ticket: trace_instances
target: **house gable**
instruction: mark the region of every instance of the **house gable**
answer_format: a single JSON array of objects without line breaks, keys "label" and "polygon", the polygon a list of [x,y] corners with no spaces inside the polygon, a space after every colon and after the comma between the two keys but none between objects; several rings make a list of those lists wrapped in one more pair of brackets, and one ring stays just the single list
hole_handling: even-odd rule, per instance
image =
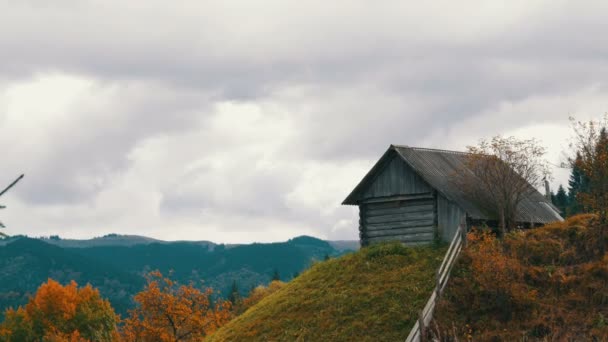
[{"label": "house gable", "polygon": [[398,153],[390,148],[347,198],[343,204],[358,204],[371,199],[378,199],[399,196],[430,194],[434,189],[418,175],[402,158]]}]

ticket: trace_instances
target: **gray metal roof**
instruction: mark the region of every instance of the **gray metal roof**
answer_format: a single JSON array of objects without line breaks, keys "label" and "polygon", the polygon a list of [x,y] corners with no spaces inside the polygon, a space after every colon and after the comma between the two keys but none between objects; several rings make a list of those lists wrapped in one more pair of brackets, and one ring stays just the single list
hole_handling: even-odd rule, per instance
[{"label": "gray metal roof", "polygon": [[[492,220],[497,218],[482,210],[483,206],[475,204],[464,192],[460,190],[453,180],[457,174],[470,170],[467,166],[467,153],[461,152],[391,145],[387,151],[380,160],[345,201],[343,204],[357,204],[355,198],[357,191],[373,178],[373,174],[379,170],[382,160],[394,151],[417,173],[432,187],[448,199],[462,207],[472,219]],[[547,223],[559,220],[563,220],[554,207],[537,189],[533,189],[532,193],[521,201],[517,215],[517,221],[522,222]],[[473,173],[469,171],[470,177],[475,177]]]}]

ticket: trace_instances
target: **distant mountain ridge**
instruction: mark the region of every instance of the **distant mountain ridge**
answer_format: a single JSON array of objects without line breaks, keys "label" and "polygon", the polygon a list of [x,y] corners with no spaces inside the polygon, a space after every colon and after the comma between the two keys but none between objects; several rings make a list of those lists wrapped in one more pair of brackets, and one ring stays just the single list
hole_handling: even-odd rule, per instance
[{"label": "distant mountain ridge", "polygon": [[51,277],[65,284],[73,279],[82,285],[89,283],[100,289],[101,294],[109,299],[118,312],[123,313],[132,306],[132,296],[143,288],[145,273],[157,269],[182,283],[204,281],[204,286],[212,287],[223,296],[227,295],[232,282],[236,281],[242,294],[246,294],[252,287],[269,282],[274,271],[278,271],[282,280],[288,280],[310,266],[312,262],[345,253],[352,246],[357,247],[356,241],[351,244],[340,242],[336,244],[308,236],[300,236],[285,242],[232,245],[217,244],[207,241],[163,241],[141,236],[112,234],[87,240],[63,239],[56,237],[34,239],[25,237],[0,238],[0,310],[25,303],[29,295],[35,292],[39,285]]},{"label": "distant mountain ridge", "polygon": [[[162,244],[181,243],[198,244],[196,245],[208,246],[211,250],[216,246],[221,244],[205,240],[201,240],[193,241],[187,240],[167,241],[139,235],[127,235],[111,233],[103,236],[89,239],[70,239],[62,238],[58,236],[44,237],[37,238],[47,243],[64,248],[82,248],[108,246],[127,246],[144,245],[156,243]],[[358,240],[323,240],[308,236],[303,235],[290,239],[303,241],[304,239],[309,238],[321,241],[325,241],[338,251],[354,251],[359,249],[360,245]],[[0,238],[0,246],[3,246],[17,238],[26,237],[22,236],[11,237],[7,236],[4,239]],[[238,246],[244,244],[222,244],[228,248]]]}]

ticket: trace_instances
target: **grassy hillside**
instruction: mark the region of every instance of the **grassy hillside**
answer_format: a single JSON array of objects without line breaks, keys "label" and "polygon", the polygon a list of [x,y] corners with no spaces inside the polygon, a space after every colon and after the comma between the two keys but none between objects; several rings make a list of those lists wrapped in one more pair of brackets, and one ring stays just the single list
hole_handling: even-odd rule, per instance
[{"label": "grassy hillside", "polygon": [[479,233],[469,235],[469,248],[463,253],[454,269],[446,292],[438,307],[435,317],[440,325],[435,332],[440,334],[443,340],[466,340],[471,339],[481,341],[608,341],[608,255],[600,253],[597,224],[592,215],[575,217],[537,229],[509,234],[502,242],[487,234]]},{"label": "grassy hillside", "polygon": [[405,339],[432,290],[435,284],[434,275],[446,250],[444,246],[406,248],[396,243],[365,248],[357,252],[316,264],[280,290],[264,299],[210,337],[209,341],[395,341]]}]

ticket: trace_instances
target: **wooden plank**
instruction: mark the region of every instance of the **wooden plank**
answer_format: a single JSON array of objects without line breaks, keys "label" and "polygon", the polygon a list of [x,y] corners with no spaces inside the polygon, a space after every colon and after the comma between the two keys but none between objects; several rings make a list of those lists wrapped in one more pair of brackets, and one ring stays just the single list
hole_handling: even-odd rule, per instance
[{"label": "wooden plank", "polygon": [[412,206],[427,204],[432,205],[432,199],[425,199],[421,200],[401,201],[391,201],[374,203],[362,204],[366,209],[379,209],[392,208]]},{"label": "wooden plank", "polygon": [[372,237],[366,238],[366,241],[369,241],[370,243],[383,242],[393,241],[404,242],[432,242],[434,238],[434,233],[418,233],[416,234],[394,236]]},{"label": "wooden plank", "polygon": [[[449,268],[444,281],[440,289],[440,293],[442,293],[446,286],[448,282],[451,272],[452,269],[455,263],[455,261]],[[462,243],[458,248],[456,254],[457,257],[460,253],[462,249]]]},{"label": "wooden plank", "polygon": [[439,272],[441,273],[446,265],[447,261],[448,261],[448,257],[447,257],[450,253],[455,247],[457,245],[457,241],[459,238],[460,229],[457,229],[456,235],[455,233],[453,237],[445,257],[444,258],[439,268]]},{"label": "wooden plank", "polygon": [[432,190],[430,186],[408,165],[401,158],[397,153],[391,153],[375,171],[375,175],[373,175],[373,180],[362,191],[360,198],[370,198],[385,197],[399,195],[426,193]]},{"label": "wooden plank", "polygon": [[422,200],[431,200],[434,198],[432,192],[424,192],[426,193],[412,194],[402,195],[382,197],[373,197],[363,200],[359,203],[366,204],[377,203],[394,202],[399,201]]},{"label": "wooden plank", "polygon": [[422,312],[423,314],[423,321],[427,327],[430,323],[434,310],[437,298],[436,291],[433,291]]},{"label": "wooden plank", "polygon": [[406,228],[421,227],[432,226],[432,220],[428,219],[423,220],[409,221],[394,222],[384,223],[373,223],[373,224],[362,222],[364,230],[374,230],[397,229]]},{"label": "wooden plank", "polygon": [[402,214],[386,215],[372,216],[370,217],[364,216],[364,223],[369,224],[378,223],[401,222],[412,221],[431,220],[432,225],[434,221],[434,216],[432,211],[428,212],[410,213]]},{"label": "wooden plank", "polygon": [[406,342],[419,342],[420,340],[420,334],[419,323],[417,320],[416,322],[410,333],[406,339]]},{"label": "wooden plank", "polygon": [[422,212],[426,212],[433,211],[433,205],[429,203],[429,204],[410,205],[406,206],[397,207],[389,208],[375,209],[371,209],[365,206],[360,208],[360,212],[365,214],[367,216],[371,216],[391,214],[410,213]]},{"label": "wooden plank", "polygon": [[393,236],[406,235],[412,234],[423,233],[429,233],[434,234],[433,226],[427,226],[425,227],[419,227],[399,229],[375,230],[367,230],[363,232],[363,236],[368,237]]},{"label": "wooden plank", "polygon": [[394,234],[409,233],[414,233],[419,230],[422,232],[434,232],[434,227],[427,222],[427,225],[417,225],[405,227],[398,227],[392,226],[381,229],[373,228],[368,228],[363,231],[363,233],[368,233],[368,232],[372,233],[393,232]]}]

